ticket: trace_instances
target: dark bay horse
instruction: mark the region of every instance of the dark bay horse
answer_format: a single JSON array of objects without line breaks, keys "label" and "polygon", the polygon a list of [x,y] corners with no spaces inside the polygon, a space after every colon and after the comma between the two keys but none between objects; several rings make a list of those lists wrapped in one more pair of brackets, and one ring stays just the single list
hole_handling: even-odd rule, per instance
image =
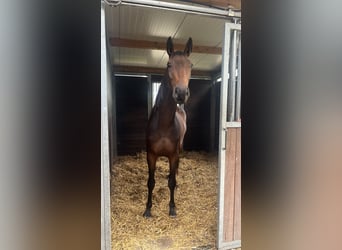
[{"label": "dark bay horse", "polygon": [[176,184],[176,174],[178,170],[179,160],[179,153],[183,145],[183,141],[186,130],[186,113],[178,104],[184,104],[187,100],[190,94],[188,86],[191,74],[192,64],[188,58],[192,50],[192,40],[190,37],[185,47],[184,51],[174,51],[173,43],[170,36],[167,41],[167,51],[169,58],[166,71],[163,78],[157,95],[155,104],[152,110],[148,123],[146,132],[147,160],[149,171],[149,175],[147,184],[148,188],[148,198],[145,211],[143,217],[151,217],[152,198],[152,194],[155,184],[155,180],[154,175],[156,166],[156,162],[159,156],[165,156],[169,159],[170,173],[168,179],[168,186],[170,190],[169,215],[176,216],[176,212],[174,198],[174,191]]}]

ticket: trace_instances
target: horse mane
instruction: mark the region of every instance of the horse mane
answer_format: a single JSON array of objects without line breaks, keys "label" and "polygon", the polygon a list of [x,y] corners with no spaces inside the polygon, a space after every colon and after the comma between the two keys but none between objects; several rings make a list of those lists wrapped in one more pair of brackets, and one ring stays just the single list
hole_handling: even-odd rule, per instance
[{"label": "horse mane", "polygon": [[164,75],[164,76],[161,81],[161,84],[158,91],[155,102],[154,108],[158,108],[160,104],[161,100],[163,100],[164,99],[165,91],[166,90],[170,88],[169,82],[170,84],[170,79],[167,73],[167,71]]}]

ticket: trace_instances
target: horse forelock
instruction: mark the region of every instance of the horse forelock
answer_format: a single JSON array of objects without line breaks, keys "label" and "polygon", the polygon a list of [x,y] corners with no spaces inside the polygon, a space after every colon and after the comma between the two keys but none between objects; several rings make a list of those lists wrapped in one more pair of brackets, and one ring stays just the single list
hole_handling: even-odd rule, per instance
[{"label": "horse forelock", "polygon": [[186,56],[186,54],[182,51],[174,51],[171,55],[170,57],[179,56]]}]

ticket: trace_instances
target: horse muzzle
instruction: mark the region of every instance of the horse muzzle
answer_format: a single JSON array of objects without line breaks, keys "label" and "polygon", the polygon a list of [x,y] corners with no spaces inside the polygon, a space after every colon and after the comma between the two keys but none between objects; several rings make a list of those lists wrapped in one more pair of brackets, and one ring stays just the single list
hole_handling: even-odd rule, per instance
[{"label": "horse muzzle", "polygon": [[178,104],[182,104],[186,103],[190,95],[190,91],[188,87],[184,88],[179,87],[175,87],[173,90],[173,97],[176,103]]}]

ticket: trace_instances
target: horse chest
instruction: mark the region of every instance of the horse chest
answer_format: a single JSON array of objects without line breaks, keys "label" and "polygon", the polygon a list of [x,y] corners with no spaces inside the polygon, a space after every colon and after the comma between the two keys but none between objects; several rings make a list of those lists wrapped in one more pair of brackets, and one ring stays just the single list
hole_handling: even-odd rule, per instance
[{"label": "horse chest", "polygon": [[176,152],[179,139],[179,134],[176,130],[172,129],[164,131],[159,131],[156,133],[151,134],[148,138],[149,143],[151,150],[157,154],[162,155],[166,155]]},{"label": "horse chest", "polygon": [[156,148],[163,151],[164,150],[168,151],[172,149],[174,144],[169,137],[160,137],[155,143],[155,148]]}]

